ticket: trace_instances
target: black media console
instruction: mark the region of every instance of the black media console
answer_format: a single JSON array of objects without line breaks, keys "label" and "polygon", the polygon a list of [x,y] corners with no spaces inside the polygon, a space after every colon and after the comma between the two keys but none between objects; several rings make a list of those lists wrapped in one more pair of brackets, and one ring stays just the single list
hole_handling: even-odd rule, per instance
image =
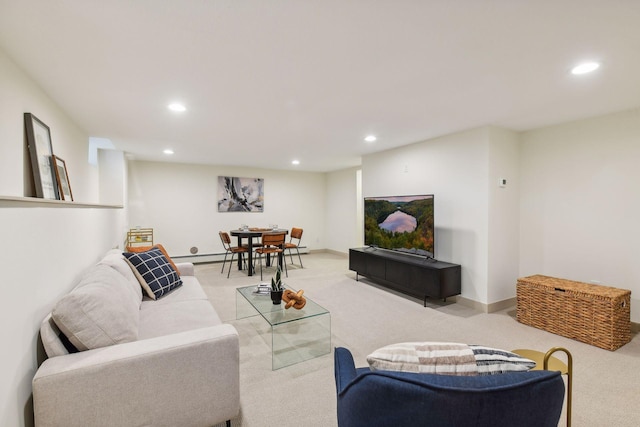
[{"label": "black media console", "polygon": [[446,300],[447,297],[461,294],[461,265],[453,264],[387,250],[369,247],[355,248],[349,250],[349,269],[357,272],[356,281],[359,275],[363,275],[379,283],[384,286],[418,298],[424,299],[424,307],[428,297]]}]

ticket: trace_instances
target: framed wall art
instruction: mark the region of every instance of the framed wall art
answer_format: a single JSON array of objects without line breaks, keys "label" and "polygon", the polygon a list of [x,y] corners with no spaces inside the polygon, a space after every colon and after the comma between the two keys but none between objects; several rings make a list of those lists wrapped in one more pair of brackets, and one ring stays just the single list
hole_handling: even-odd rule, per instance
[{"label": "framed wall art", "polygon": [[264,179],[260,178],[245,178],[225,176],[218,176],[218,212],[263,212],[264,206]]},{"label": "framed wall art", "polygon": [[58,186],[56,180],[53,164],[53,154],[50,130],[48,126],[38,119],[31,113],[24,113],[26,135],[34,178],[36,196],[40,198],[51,199],[55,200],[59,199]]},{"label": "framed wall art", "polygon": [[73,201],[73,198],[68,175],[66,164],[64,160],[57,156],[53,155],[53,162],[55,166],[55,172],[58,189],[61,200],[69,201]]}]

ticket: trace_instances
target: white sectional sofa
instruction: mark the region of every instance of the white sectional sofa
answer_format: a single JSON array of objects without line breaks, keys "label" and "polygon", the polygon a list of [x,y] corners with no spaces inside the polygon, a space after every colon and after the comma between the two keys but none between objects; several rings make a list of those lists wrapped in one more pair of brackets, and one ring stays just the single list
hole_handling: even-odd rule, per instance
[{"label": "white sectional sofa", "polygon": [[155,301],[144,295],[139,282],[120,251],[114,250],[83,274],[77,286],[60,300],[41,324],[41,337],[48,358],[41,364],[33,380],[33,399],[36,426],[110,426],[210,426],[235,418],[239,413],[239,345],[237,332],[233,326],[222,323],[195,276],[192,264],[177,264],[182,285]]}]

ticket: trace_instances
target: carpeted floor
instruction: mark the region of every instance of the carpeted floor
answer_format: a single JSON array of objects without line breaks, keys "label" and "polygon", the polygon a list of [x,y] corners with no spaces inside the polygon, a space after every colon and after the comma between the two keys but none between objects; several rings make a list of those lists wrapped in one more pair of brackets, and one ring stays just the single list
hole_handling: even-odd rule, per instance
[{"label": "carpeted floor", "polygon": [[[423,307],[421,301],[385,290],[365,279],[355,281],[355,273],[348,270],[348,258],[326,253],[303,255],[304,270],[291,265],[285,283],[293,288],[305,290],[305,295],[331,312],[332,346],[344,346],[353,353],[357,366],[366,366],[366,356],[377,348],[394,342],[417,341],[446,341],[485,345],[504,349],[529,348],[544,351],[555,346],[565,347],[572,352],[574,363],[573,404],[572,418],[574,426],[640,426],[640,337],[634,336],[631,342],[613,353],[521,324],[515,320],[515,307],[495,313],[485,314],[451,301],[446,302],[430,300],[427,307]],[[336,426],[336,403],[332,353],[275,371],[271,370],[270,338],[266,324],[260,317],[236,320],[236,288],[259,283],[260,276],[249,277],[233,268],[230,279],[220,273],[221,263],[196,265],[196,274],[221,318],[237,328],[240,338],[241,415],[232,421],[232,426],[253,427],[276,426]],[[265,273],[265,280],[270,279],[273,269]],[[564,413],[559,425],[564,425]]]}]

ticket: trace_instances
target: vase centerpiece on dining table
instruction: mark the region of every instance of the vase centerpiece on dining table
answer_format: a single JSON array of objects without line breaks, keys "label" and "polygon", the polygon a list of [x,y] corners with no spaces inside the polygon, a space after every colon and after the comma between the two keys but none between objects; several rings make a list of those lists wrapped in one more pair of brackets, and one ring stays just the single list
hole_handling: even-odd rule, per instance
[{"label": "vase centerpiece on dining table", "polygon": [[284,286],[281,280],[281,269],[279,265],[278,266],[276,272],[274,276],[271,280],[271,299],[274,305],[277,305],[281,303],[284,289]]}]

